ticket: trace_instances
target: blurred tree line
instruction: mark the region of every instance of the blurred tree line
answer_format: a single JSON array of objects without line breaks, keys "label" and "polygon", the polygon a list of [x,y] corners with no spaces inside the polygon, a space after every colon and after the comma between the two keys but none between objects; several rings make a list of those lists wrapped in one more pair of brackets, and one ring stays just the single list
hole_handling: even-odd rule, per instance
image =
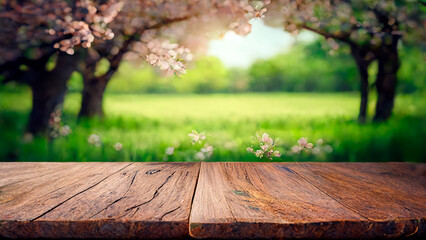
[{"label": "blurred tree line", "polygon": [[[360,109],[358,118],[360,123],[366,123],[369,93],[373,87],[377,96],[373,122],[386,121],[392,115],[397,89],[408,92],[421,88],[424,84],[423,62],[425,49],[424,14],[426,5],[424,1],[365,0],[353,1],[292,0],[214,1],[115,1],[15,1],[0,1],[0,33],[0,80],[2,84],[14,81],[30,86],[32,94],[32,107],[27,130],[33,134],[40,133],[47,134],[56,113],[61,109],[68,87],[79,84],[78,79],[82,79],[80,117],[103,116],[103,96],[106,89],[111,92],[127,88],[127,92],[195,92],[199,93],[255,91],[342,91],[357,89],[351,78],[358,74],[347,75],[355,61],[359,73]],[[184,62],[193,58],[185,46],[195,47],[197,41],[204,41],[213,36],[229,30],[245,35],[250,32],[249,19],[263,17],[267,25],[283,28],[288,32],[295,34],[302,30],[307,30],[321,35],[331,47],[335,58],[321,55],[319,45],[297,46],[290,52],[269,60],[259,61],[248,70],[240,69],[227,70],[214,58],[204,58],[195,63],[196,68],[180,80],[161,76],[149,68],[141,69],[131,66],[121,67],[126,55],[132,52],[160,69],[179,76],[186,68]],[[140,82],[129,84],[130,79],[127,75],[139,70],[152,72],[146,74],[152,78],[139,78],[141,73],[132,73]],[[107,87],[113,77],[121,79],[111,88]],[[349,52],[354,60],[352,64],[343,54]],[[420,47],[410,51],[406,44]],[[120,67],[126,74],[115,74]],[[405,73],[409,76],[399,84]],[[401,73],[401,63],[407,68]],[[71,74],[74,82],[68,84]],[[199,39],[190,35],[204,36]],[[152,85],[148,81],[157,80]],[[268,12],[264,5],[268,3]],[[73,72],[80,72],[80,77]]]},{"label": "blurred tree line", "polygon": [[[110,93],[225,93],[252,92],[334,92],[359,91],[359,73],[355,63],[349,52],[349,47],[342,47],[338,50],[330,51],[324,39],[319,39],[314,42],[294,45],[289,52],[279,54],[269,59],[262,59],[257,61],[248,69],[236,68],[227,69],[218,58],[210,56],[201,57],[195,61],[189,69],[187,74],[182,75],[181,78],[167,76],[163,76],[162,72],[146,64],[142,67],[127,61],[121,65],[118,72],[113,78],[107,90]],[[398,73],[399,83],[397,89],[399,93],[412,93],[416,91],[425,89],[426,83],[426,70],[424,66],[424,50],[417,46],[404,46],[400,46],[401,67]],[[81,75],[76,72],[72,76],[69,86],[70,91],[80,92],[83,86]],[[374,76],[377,72],[377,64],[373,63],[369,69],[369,75]],[[107,69],[107,62],[101,62],[98,68],[101,75],[103,68]]]}]

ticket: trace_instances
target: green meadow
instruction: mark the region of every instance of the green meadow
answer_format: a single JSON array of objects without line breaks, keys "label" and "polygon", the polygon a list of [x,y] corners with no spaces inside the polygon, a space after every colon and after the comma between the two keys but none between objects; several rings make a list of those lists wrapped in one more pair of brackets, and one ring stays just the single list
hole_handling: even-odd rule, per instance
[{"label": "green meadow", "polygon": [[[393,161],[426,162],[426,97],[424,93],[417,93],[409,95],[397,95],[393,117],[388,122],[360,124],[356,121],[358,110],[359,93],[258,93],[224,94],[115,94],[109,93],[105,96],[104,107],[106,115],[104,119],[78,120],[76,116],[78,111],[81,95],[76,93],[67,94],[63,110],[62,125],[68,125],[73,131],[67,136],[58,138],[51,141],[38,137],[31,139],[24,136],[26,126],[31,106],[31,92],[25,91],[0,91],[0,157],[2,161],[198,161],[193,156],[203,146],[199,144],[192,145],[188,134],[193,130],[207,133],[206,143],[214,147],[213,154],[207,161],[260,161],[253,154],[246,151],[247,147],[254,145],[253,138],[256,132],[266,132],[276,139],[277,148],[283,155],[272,161]],[[313,143],[322,138],[326,144],[332,146],[326,151],[316,154],[303,152],[298,154],[292,153],[291,148],[300,137],[306,137]],[[103,144],[96,146],[88,143],[88,137],[92,134],[98,134]],[[371,96],[370,117],[373,113],[375,96]],[[174,147],[174,155],[166,155],[165,150],[169,147]],[[123,148],[118,151],[113,147],[117,143],[121,143]]]}]

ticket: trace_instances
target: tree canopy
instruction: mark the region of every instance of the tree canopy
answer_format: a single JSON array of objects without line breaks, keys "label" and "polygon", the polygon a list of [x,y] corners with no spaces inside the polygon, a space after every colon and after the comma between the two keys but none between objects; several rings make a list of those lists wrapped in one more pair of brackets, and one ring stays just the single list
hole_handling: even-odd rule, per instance
[{"label": "tree canopy", "polygon": [[419,1],[367,0],[354,1],[346,0],[327,0],[323,1],[311,0],[294,1],[290,0],[278,0],[272,2],[266,19],[269,24],[277,26],[283,26],[286,31],[296,33],[302,29],[313,31],[325,37],[333,50],[337,50],[340,44],[348,44],[351,49],[351,53],[354,58],[361,76],[361,103],[359,119],[362,123],[366,119],[369,85],[368,68],[373,61],[378,60],[378,72],[374,84],[378,94],[378,98],[376,106],[375,120],[380,121],[385,120],[390,117],[394,103],[395,93],[397,82],[397,74],[400,64],[398,53],[398,43],[402,37],[407,41],[419,41],[424,45],[426,19],[424,14],[425,4]]},{"label": "tree canopy", "polygon": [[[1,38],[0,56],[0,72],[5,78],[2,82],[17,81],[29,84],[33,92],[33,109],[30,116],[29,131],[34,133],[47,130],[50,116],[62,104],[66,89],[66,83],[74,71],[81,71],[84,81],[81,116],[90,116],[95,114],[102,115],[102,97],[107,84],[127,53],[132,53],[165,71],[173,72],[176,76],[185,72],[185,62],[191,60],[190,50],[183,45],[200,46],[194,40],[206,40],[209,34],[215,35],[230,28],[240,34],[247,34],[250,30],[249,19],[261,16],[267,10],[263,7],[268,1],[251,0],[239,1],[216,0],[212,1],[184,0],[167,1],[163,0],[108,0],[102,1],[80,0],[69,1],[63,0],[45,1],[41,0],[25,1],[12,0],[0,2],[0,14],[1,34],[8,37]],[[103,74],[95,76],[97,64],[104,59],[109,62],[109,67]],[[53,69],[46,70],[46,65],[50,62],[52,57],[56,58]]]}]

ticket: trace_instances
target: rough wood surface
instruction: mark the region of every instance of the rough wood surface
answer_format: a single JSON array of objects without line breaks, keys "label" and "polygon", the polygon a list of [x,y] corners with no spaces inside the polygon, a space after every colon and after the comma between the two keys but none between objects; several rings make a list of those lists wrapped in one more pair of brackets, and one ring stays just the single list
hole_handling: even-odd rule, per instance
[{"label": "rough wood surface", "polygon": [[424,237],[426,233],[426,164],[393,163],[269,163],[27,163],[0,163],[0,238],[186,238],[190,235],[197,238],[388,238],[410,236]]},{"label": "rough wood surface", "polygon": [[188,226],[191,203],[198,175],[200,164],[196,163],[20,163],[1,163],[0,168],[0,237],[17,238],[183,238],[188,237]]},{"label": "rough wood surface", "polygon": [[190,220],[190,235],[196,238],[386,238],[409,236],[421,237],[425,235],[426,203],[426,164],[394,163],[202,163],[197,186],[193,202]]}]

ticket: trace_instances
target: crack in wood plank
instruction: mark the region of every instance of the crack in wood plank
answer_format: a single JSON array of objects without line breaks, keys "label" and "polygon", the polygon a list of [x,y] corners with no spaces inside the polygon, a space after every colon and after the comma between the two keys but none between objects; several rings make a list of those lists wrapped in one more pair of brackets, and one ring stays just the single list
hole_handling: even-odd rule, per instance
[{"label": "crack in wood plank", "polygon": [[[9,204],[10,210],[5,214],[0,210],[0,236],[34,236],[47,238],[62,236],[75,237],[88,236],[96,238],[100,236],[107,237],[111,234],[118,238],[134,238],[151,236],[186,237],[188,233],[195,237],[237,237],[245,238],[254,236],[299,238],[303,236],[316,237],[339,237],[356,236],[368,238],[375,237],[405,237],[414,235],[420,237],[425,235],[424,193],[425,187],[421,170],[426,168],[421,165],[420,170],[410,169],[399,164],[387,165],[368,165],[301,163],[227,163],[221,164],[205,163],[203,172],[195,166],[181,169],[165,164],[163,171],[153,177],[145,175],[147,169],[153,168],[148,164],[137,167],[138,163],[127,169],[132,164],[124,163],[116,167],[91,168],[85,167],[75,167],[66,174],[60,172],[44,179],[42,184],[32,193],[36,201],[20,201],[21,205]],[[25,218],[19,215],[16,221],[12,214],[27,212],[29,216]],[[33,184],[20,184],[24,189],[35,188]],[[205,189],[206,194],[197,200],[200,189]],[[196,218],[187,214],[196,215],[207,212],[207,216]],[[10,186],[4,194],[13,193],[14,189]],[[196,207],[198,201],[203,204],[204,209]],[[126,217],[122,219],[116,216],[124,213]],[[34,183],[38,186],[39,179],[34,178]],[[38,206],[40,210],[33,212],[34,206]],[[187,169],[193,169],[189,178]],[[9,178],[8,181],[16,181],[18,178]],[[185,201],[179,202],[185,193]],[[31,176],[20,174],[20,178]],[[47,175],[45,168],[41,175]],[[91,178],[86,181],[81,176]],[[61,194],[51,194],[61,190]],[[85,173],[73,176],[80,171]],[[67,177],[73,180],[71,185]],[[37,219],[29,220],[38,215]],[[374,212],[378,208],[383,210]]]},{"label": "crack in wood plank", "polygon": [[125,198],[126,198],[126,196],[133,184],[137,174],[138,174],[139,170],[137,170],[133,176],[131,181],[130,184],[125,192],[122,196],[111,203],[109,204],[105,207],[93,215],[88,218],[91,219],[93,218],[102,212],[106,210],[113,205],[118,202]]},{"label": "crack in wood plank", "polygon": [[172,213],[180,208],[182,206],[178,206],[178,207],[163,214],[159,219],[161,222],[163,218],[167,215]]},{"label": "crack in wood plank", "polygon": [[102,179],[96,183],[85,189],[73,195],[65,200],[61,202],[56,205],[35,218],[29,221],[31,222],[35,221],[38,219],[44,216],[58,207],[62,205],[70,200],[75,197],[93,188],[102,182],[118,172],[119,172],[133,164],[135,163],[131,163],[127,165],[120,169],[115,172],[114,172]]},{"label": "crack in wood plank", "polygon": [[58,191],[64,188],[65,187],[60,187],[52,191],[45,194],[46,195],[44,196],[49,195]]},{"label": "crack in wood plank", "polygon": [[127,193],[132,185],[133,185],[135,179],[137,174],[138,174],[139,170],[137,170],[134,175],[128,188],[126,192]]},{"label": "crack in wood plank", "polygon": [[[22,194],[11,203],[3,205],[0,214],[0,236],[9,236],[19,238],[59,238],[64,237],[68,239],[78,238],[151,239],[185,239],[189,237],[188,226],[192,200],[200,167],[200,163],[135,163],[129,167],[129,163],[75,163],[71,164],[61,164],[57,169],[64,167],[68,171],[58,172],[40,179],[36,177],[32,180],[9,187],[0,197],[15,193]],[[8,176],[6,171],[0,173],[8,177],[7,182],[3,181],[1,185],[34,176],[38,174],[25,175],[35,166],[41,168],[40,175],[46,174],[51,167],[50,163],[44,164],[33,163],[23,168],[21,163],[9,167],[16,173],[16,177]],[[151,169],[155,169],[157,173],[144,174]],[[118,170],[126,166],[124,170]],[[20,187],[14,190],[14,186]],[[122,214],[126,215],[120,218]]]},{"label": "crack in wood plank", "polygon": [[125,198],[125,196],[122,196],[111,203],[109,204],[105,207],[96,213],[89,217],[89,219],[93,219],[94,217],[98,215],[102,212],[106,210],[113,205],[118,202]]},{"label": "crack in wood plank", "polygon": [[310,181],[304,177],[302,176],[294,170],[287,167],[278,165],[276,164],[277,167],[295,175],[299,177],[317,189],[335,201],[347,209],[370,221],[373,220],[367,217],[350,207],[340,201],[331,195],[326,192],[322,189],[314,184]]},{"label": "crack in wood plank", "polygon": [[193,208],[192,208],[195,196],[198,189],[198,185],[201,169],[201,163],[199,163],[200,167],[199,165],[198,171],[196,177],[194,189],[190,203],[190,207],[189,216],[191,216],[191,211],[192,213]]},{"label": "crack in wood plank", "polygon": [[[176,172],[174,171],[173,173],[168,176],[165,180],[156,190],[153,195],[149,200],[142,203],[138,204],[126,209],[125,212],[127,212],[133,209],[137,208],[137,209],[133,214],[134,216],[141,206],[147,204],[153,200],[158,196],[159,192],[159,191],[170,179]],[[127,213],[123,215],[123,216],[127,215]]]},{"label": "crack in wood plank", "polygon": [[[137,207],[131,216],[129,217],[130,219],[134,217],[133,216],[137,213],[140,208],[141,207]],[[120,217],[120,218],[126,216],[127,214],[127,213],[121,216]]]}]

